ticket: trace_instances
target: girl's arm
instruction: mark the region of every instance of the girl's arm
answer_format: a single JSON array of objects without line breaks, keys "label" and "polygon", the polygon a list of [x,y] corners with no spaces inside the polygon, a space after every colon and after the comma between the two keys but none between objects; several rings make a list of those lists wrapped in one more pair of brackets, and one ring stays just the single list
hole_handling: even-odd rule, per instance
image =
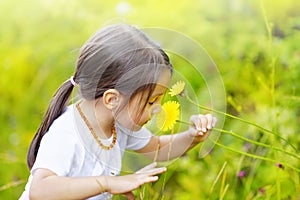
[{"label": "girl's arm", "polygon": [[58,176],[50,170],[41,168],[36,170],[33,175],[33,178],[29,193],[32,200],[39,199],[44,199],[42,200],[51,199],[85,199],[89,197],[95,196],[104,192],[108,192],[112,194],[125,194],[128,199],[135,199],[131,191],[136,189],[143,184],[156,181],[159,178],[155,175],[165,172],[166,168],[163,167],[159,168],[156,167],[156,163],[153,163],[133,174],[122,176],[112,176],[70,177]]},{"label": "girl's arm", "polygon": [[158,137],[159,136],[153,136],[148,144],[143,148],[136,152],[143,154],[149,158],[156,161],[167,161],[178,157],[182,155],[190,149],[192,148],[200,142],[204,141],[207,137],[210,130],[216,125],[217,119],[210,114],[205,115],[195,115],[191,116],[190,120],[191,124],[187,131],[171,135],[166,135]]}]

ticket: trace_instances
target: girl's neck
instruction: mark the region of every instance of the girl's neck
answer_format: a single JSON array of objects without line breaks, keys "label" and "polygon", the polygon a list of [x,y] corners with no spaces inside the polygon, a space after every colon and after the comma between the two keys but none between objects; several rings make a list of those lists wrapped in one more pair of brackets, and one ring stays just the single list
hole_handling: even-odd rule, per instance
[{"label": "girl's neck", "polygon": [[81,109],[85,116],[97,135],[101,138],[105,139],[106,138],[110,138],[112,134],[111,129],[111,128],[114,124],[114,120],[110,111],[105,108],[102,104],[101,99],[97,100],[83,100],[80,104]]}]

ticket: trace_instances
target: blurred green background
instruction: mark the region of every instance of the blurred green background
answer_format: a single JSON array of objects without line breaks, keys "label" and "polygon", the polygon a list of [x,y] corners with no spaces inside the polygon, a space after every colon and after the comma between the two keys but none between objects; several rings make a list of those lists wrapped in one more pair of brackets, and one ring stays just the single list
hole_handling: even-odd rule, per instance
[{"label": "blurred green background", "polygon": [[[294,0],[281,1],[277,0],[192,0],[186,1],[168,0],[160,1],[156,0],[148,1],[131,0],[125,1],[79,0],[0,0],[0,131],[1,135],[0,146],[0,199],[17,199],[23,190],[29,174],[26,164],[26,153],[31,140],[40,122],[44,112],[56,88],[72,74],[79,48],[96,30],[106,24],[117,22],[124,22],[142,27],[158,27],[171,29],[189,36],[202,45],[217,66],[223,80],[227,98],[227,112],[254,122],[268,129],[279,132],[291,143],[299,149],[300,145],[299,129],[300,117],[300,47],[300,1]],[[159,182],[151,187],[144,187],[148,192],[145,196],[136,194],[141,199],[300,199],[299,173],[287,167],[279,168],[272,163],[246,157],[217,147],[206,157],[198,158],[199,146],[180,159],[170,165],[167,175]],[[294,152],[289,145],[275,137],[263,133],[252,126],[227,118],[223,129],[231,130],[249,138]],[[227,135],[221,135],[220,142],[235,149],[287,162],[296,167],[300,167],[299,161],[281,153],[268,150],[249,144]],[[206,98],[201,96],[203,88],[198,87],[199,99]],[[175,70],[180,62],[173,59]],[[190,84],[198,85],[197,80],[191,79]]]}]

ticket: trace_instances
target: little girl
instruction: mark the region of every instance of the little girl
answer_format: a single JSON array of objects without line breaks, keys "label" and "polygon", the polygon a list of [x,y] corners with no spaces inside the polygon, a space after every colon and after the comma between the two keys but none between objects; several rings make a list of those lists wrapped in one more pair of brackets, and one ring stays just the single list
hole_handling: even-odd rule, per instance
[{"label": "little girl", "polygon": [[[132,191],[146,183],[157,181],[158,175],[166,171],[166,167],[157,167],[155,162],[132,174],[119,176],[121,166],[122,156],[125,150],[133,150],[153,160],[164,161],[178,157],[206,138],[209,131],[216,124],[216,119],[209,114],[205,115],[194,115],[190,117],[191,127],[184,132],[172,135],[156,136],[142,126],[160,111],[160,102],[170,81],[172,73],[172,67],[166,54],[162,49],[139,30],[131,26],[120,24],[105,27],[92,36],[81,49],[74,75],[62,84],[53,97],[41,124],[31,143],[27,158],[27,162],[31,172],[26,188],[20,199],[110,199],[113,194],[124,194],[129,199],[134,199]],[[74,104],[68,106],[72,91],[75,86],[78,86],[81,99]]]}]

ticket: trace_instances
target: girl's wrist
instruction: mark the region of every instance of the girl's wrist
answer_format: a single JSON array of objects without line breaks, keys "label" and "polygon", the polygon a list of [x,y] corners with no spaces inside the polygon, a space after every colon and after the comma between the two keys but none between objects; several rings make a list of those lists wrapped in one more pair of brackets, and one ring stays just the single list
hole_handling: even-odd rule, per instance
[{"label": "girl's wrist", "polygon": [[185,132],[186,136],[185,136],[189,141],[189,145],[190,143],[189,149],[197,145],[199,142],[197,139],[197,137],[195,135],[194,130],[190,129],[189,129]]},{"label": "girl's wrist", "polygon": [[95,178],[97,184],[99,188],[100,193],[103,193],[108,191],[108,186],[107,177],[105,176],[98,176],[100,177],[96,177],[96,180]]},{"label": "girl's wrist", "polygon": [[203,142],[205,140],[204,136],[205,137],[204,135],[199,135],[198,131],[197,134],[195,130],[195,129],[190,128],[187,132],[188,136],[192,141],[191,144],[191,146],[194,146],[198,144],[199,143]]}]

